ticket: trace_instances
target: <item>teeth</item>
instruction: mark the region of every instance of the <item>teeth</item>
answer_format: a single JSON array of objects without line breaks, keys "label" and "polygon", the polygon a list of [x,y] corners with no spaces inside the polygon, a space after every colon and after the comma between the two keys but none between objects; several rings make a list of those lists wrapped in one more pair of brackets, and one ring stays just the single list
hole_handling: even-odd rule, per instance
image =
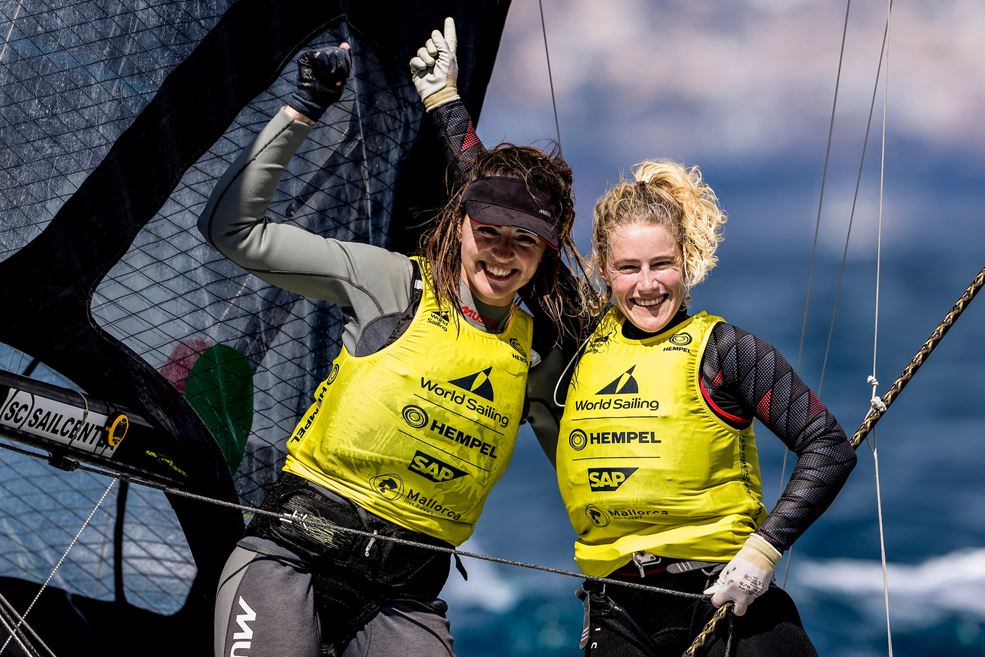
[{"label": "teeth", "polygon": [[643,307],[650,307],[658,305],[663,301],[662,297],[658,298],[652,299],[636,299],[635,304]]},{"label": "teeth", "polygon": [[511,270],[507,268],[501,269],[491,265],[486,264],[486,270],[495,276],[500,277],[504,277],[508,275]]}]

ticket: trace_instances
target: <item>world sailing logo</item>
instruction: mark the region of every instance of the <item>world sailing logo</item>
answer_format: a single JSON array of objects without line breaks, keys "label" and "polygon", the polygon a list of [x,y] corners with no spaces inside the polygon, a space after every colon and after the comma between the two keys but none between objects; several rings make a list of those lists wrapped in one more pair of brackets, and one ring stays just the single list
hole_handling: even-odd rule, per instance
[{"label": "world sailing logo", "polygon": [[475,373],[458,379],[449,380],[449,383],[486,399],[491,402],[494,401],[494,391],[489,376],[491,372],[491,367]]},{"label": "world sailing logo", "polygon": [[[494,402],[494,392],[492,383],[490,378],[492,367],[462,377],[449,380],[445,384],[422,376],[420,380],[421,388],[436,396],[448,401],[458,406],[464,406],[469,412],[489,419],[503,428],[509,426],[511,419],[499,411],[494,404],[484,404],[481,400]],[[463,415],[457,411],[451,411],[458,415]],[[483,423],[472,421],[484,427]]]},{"label": "world sailing logo", "polygon": [[638,394],[639,390],[637,381],[632,374],[636,366],[635,364],[625,372],[616,377],[614,380],[605,386],[596,393],[598,395],[628,394]]},{"label": "world sailing logo", "polygon": [[633,364],[625,372],[621,373],[595,393],[595,397],[604,397],[600,399],[578,399],[574,404],[576,411],[642,410],[655,413],[659,408],[659,401],[655,399],[647,399],[640,397],[639,386],[638,382],[634,375],[634,371],[637,365]]}]

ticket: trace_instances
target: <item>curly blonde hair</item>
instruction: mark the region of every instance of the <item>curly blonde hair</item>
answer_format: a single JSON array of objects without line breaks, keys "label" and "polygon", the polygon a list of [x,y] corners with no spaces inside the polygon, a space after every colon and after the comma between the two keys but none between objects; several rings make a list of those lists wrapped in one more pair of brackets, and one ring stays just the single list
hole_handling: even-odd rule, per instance
[{"label": "curly blonde hair", "polygon": [[690,290],[705,279],[717,263],[716,250],[722,239],[722,227],[727,219],[725,212],[720,208],[716,194],[703,180],[699,167],[687,167],[670,160],[644,161],[635,167],[634,181],[622,180],[606,192],[596,203],[593,220],[591,269],[595,276],[598,287],[606,291],[606,295],[598,295],[592,311],[597,314],[606,306],[612,290],[600,275],[605,271],[609,249],[609,237],[617,227],[638,224],[663,226],[671,232],[679,246],[686,295],[685,304],[691,299]]}]

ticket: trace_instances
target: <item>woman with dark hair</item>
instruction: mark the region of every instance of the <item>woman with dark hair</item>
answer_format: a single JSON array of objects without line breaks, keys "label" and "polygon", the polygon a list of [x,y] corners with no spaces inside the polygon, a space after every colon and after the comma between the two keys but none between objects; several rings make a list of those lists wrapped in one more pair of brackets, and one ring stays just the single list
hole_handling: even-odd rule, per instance
[{"label": "woman with dark hair", "polygon": [[[537,357],[532,350],[533,319],[517,306],[519,291],[535,298],[559,321],[564,303],[556,274],[562,252],[575,253],[570,235],[573,213],[571,170],[557,154],[506,144],[478,154],[425,240],[422,256],[410,257],[372,246],[323,238],[295,226],[269,221],[263,216],[287,164],[325,108],[340,97],[351,67],[347,45],[302,54],[299,63],[299,89],[219,182],[199,223],[207,241],[248,271],[281,288],[340,305],[345,318],[342,349],[288,441],[285,469],[263,503],[263,509],[296,517],[292,523],[258,514],[230,557],[221,578],[216,605],[216,656],[248,655],[399,654],[409,657],[454,654],[444,604],[438,597],[451,565],[449,554],[382,539],[391,537],[450,549],[469,537],[490,490],[507,466],[524,412],[526,375]],[[330,529],[333,525],[368,532],[373,538]]]}]

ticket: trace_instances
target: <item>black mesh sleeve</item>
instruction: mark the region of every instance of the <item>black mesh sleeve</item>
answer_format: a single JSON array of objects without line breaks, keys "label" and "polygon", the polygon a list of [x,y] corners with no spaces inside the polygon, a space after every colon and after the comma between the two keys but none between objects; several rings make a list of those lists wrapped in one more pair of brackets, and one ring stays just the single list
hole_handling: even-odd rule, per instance
[{"label": "black mesh sleeve", "polygon": [[737,416],[756,417],[799,457],[790,479],[779,500],[757,532],[780,551],[786,550],[827,508],[840,490],[856,463],[856,455],[840,425],[820,400],[800,378],[782,355],[772,345],[741,329],[721,322],[714,329],[702,362],[702,381],[709,399],[715,406]]},{"label": "black mesh sleeve", "polygon": [[478,138],[472,121],[464,104],[461,100],[456,100],[435,108],[429,114],[441,137],[447,159],[453,165],[452,174],[454,178],[453,182],[458,183],[463,180],[471,169],[478,155],[485,151],[485,147]]}]

